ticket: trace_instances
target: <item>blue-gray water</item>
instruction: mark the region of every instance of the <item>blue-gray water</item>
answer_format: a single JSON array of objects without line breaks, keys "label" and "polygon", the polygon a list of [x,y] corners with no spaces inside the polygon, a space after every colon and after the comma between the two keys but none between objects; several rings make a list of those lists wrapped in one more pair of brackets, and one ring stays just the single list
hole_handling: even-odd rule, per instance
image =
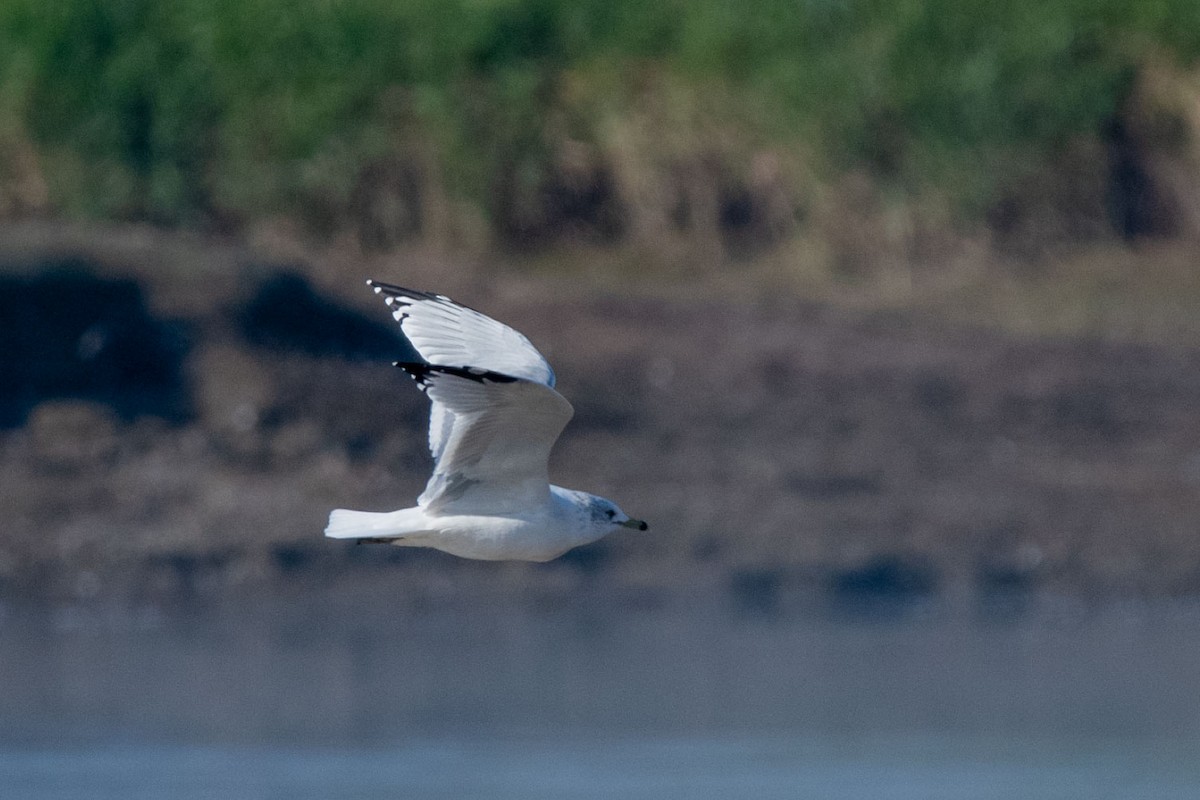
[{"label": "blue-gray water", "polygon": [[220,798],[634,798],[711,797],[782,798],[1200,798],[1200,609],[1193,605],[1118,605],[1096,610],[1052,602],[1012,618],[927,608],[881,618],[821,613],[763,618],[720,608],[616,608],[594,603],[578,608],[517,612],[483,608],[389,614],[386,608],[243,604],[184,616],[67,609],[48,614],[6,609],[0,620],[0,796],[19,798]]}]

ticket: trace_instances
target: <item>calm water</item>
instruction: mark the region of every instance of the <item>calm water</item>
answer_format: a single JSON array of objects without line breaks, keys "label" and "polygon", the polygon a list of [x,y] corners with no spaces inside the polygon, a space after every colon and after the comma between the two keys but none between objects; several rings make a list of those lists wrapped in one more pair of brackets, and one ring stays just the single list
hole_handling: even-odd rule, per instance
[{"label": "calm water", "polygon": [[627,609],[595,606],[537,612],[505,612],[489,608],[396,615],[350,604],[306,608],[282,604],[272,608],[224,608],[178,617],[149,612],[3,611],[0,627],[0,796],[19,798],[463,798],[737,797],[756,798],[1200,798],[1200,608],[1193,606],[1113,606],[1099,611],[1052,603],[1015,618],[955,614],[934,607],[879,619],[818,613],[792,618],[750,616],[721,608]]}]

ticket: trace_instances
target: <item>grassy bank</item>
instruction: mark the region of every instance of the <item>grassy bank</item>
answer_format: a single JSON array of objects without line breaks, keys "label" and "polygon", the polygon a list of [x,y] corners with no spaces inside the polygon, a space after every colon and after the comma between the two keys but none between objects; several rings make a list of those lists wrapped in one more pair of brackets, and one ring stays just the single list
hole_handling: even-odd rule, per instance
[{"label": "grassy bank", "polygon": [[792,237],[845,175],[861,175],[886,202],[932,206],[946,225],[982,220],[1009,201],[1025,206],[1057,175],[1070,184],[1108,139],[1146,64],[1186,65],[1200,53],[1200,6],[1188,0],[1142,3],[1024,0],[904,3],[759,0],[644,3],[628,0],[447,1],[189,0],[166,4],[137,0],[56,4],[12,0],[0,5],[0,192],[5,210],[233,228],[279,214],[320,233],[355,226],[364,242],[384,246],[412,236],[460,237],[477,228],[522,245],[568,234],[598,241],[650,239],[669,228],[697,237],[718,226],[757,244]]}]

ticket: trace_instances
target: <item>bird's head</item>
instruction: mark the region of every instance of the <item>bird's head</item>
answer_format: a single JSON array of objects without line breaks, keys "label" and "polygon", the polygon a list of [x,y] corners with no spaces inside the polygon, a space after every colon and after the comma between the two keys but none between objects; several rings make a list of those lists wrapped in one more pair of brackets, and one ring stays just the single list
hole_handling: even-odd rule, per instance
[{"label": "bird's head", "polygon": [[602,525],[617,526],[642,531],[648,530],[648,524],[644,521],[631,518],[621,510],[618,506],[607,499],[595,496],[591,496],[590,510],[594,521]]}]

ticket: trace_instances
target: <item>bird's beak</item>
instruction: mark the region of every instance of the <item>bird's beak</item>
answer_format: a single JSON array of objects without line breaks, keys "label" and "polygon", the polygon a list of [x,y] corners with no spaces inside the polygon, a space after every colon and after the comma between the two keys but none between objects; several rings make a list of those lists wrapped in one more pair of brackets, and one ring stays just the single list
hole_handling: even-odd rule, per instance
[{"label": "bird's beak", "polygon": [[619,524],[624,527],[636,530],[643,531],[648,530],[648,525],[645,521],[634,519],[629,519]]}]

